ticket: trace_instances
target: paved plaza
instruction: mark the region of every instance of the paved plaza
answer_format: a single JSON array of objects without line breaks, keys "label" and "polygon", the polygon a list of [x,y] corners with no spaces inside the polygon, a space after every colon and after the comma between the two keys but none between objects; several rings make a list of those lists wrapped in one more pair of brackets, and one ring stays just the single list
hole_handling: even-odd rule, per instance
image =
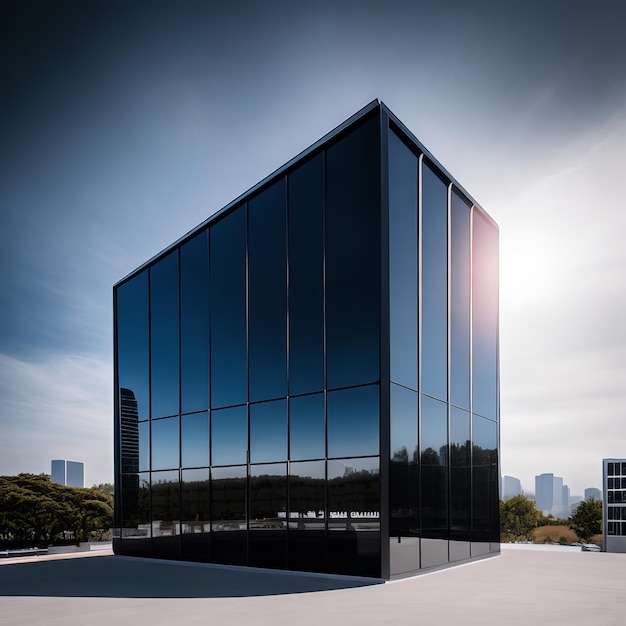
[{"label": "paved plaza", "polygon": [[626,554],[503,549],[501,556],[382,585],[382,581],[160,561],[113,556],[110,551],[0,560],[0,625],[97,626],[198,624],[261,625],[339,624],[346,625],[412,624],[515,625],[623,625],[626,613]]}]

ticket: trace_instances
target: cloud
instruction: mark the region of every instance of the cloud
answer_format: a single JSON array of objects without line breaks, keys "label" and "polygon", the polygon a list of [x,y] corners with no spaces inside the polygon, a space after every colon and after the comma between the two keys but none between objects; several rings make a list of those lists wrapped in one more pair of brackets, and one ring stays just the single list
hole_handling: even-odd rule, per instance
[{"label": "cloud", "polygon": [[23,472],[50,473],[50,460],[57,458],[83,461],[85,465],[86,486],[101,482],[113,482],[112,373],[110,363],[71,355],[52,356],[37,362],[28,362],[0,354],[0,395],[3,399],[0,416],[2,435],[0,439],[0,474],[13,474]]}]

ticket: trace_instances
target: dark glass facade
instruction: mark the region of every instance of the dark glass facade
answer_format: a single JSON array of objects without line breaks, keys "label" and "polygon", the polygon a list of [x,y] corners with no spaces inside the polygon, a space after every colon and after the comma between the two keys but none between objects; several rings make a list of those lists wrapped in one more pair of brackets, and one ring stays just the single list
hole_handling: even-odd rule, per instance
[{"label": "dark glass facade", "polygon": [[115,286],[115,380],[116,554],[391,578],[498,552],[498,229],[489,218],[384,105],[375,101],[286,165]]}]

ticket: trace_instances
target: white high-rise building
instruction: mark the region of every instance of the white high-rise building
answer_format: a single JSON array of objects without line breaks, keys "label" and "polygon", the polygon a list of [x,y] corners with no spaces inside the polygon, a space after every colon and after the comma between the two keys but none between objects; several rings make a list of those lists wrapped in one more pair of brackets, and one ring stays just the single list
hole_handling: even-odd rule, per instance
[{"label": "white high-rise building", "polygon": [[502,500],[505,501],[515,496],[523,493],[521,485],[520,479],[512,476],[504,475],[502,478],[501,492],[502,494]]},{"label": "white high-rise building", "polygon": [[63,459],[61,460],[51,460],[51,480],[56,483],[67,486],[84,488],[84,463],[75,461],[68,461]]}]

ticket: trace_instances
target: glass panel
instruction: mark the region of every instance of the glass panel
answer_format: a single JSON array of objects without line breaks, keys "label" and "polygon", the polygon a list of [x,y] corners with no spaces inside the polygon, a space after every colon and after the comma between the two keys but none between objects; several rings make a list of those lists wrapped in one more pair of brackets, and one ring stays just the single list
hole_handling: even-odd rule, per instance
[{"label": "glass panel", "polygon": [[211,468],[211,510],[212,530],[219,531],[246,530],[246,466]]},{"label": "glass panel", "polygon": [[281,179],[249,202],[248,222],[249,286],[249,355],[250,401],[262,400],[281,397],[287,395],[286,320],[287,311],[286,274],[286,207],[285,180]]},{"label": "glass panel", "polygon": [[473,293],[472,303],[473,361],[473,388],[472,407],[474,412],[493,419],[497,419],[497,345],[498,323],[498,234],[496,229],[476,211],[473,211],[473,279],[472,283]]},{"label": "glass panel", "polygon": [[211,444],[212,454],[211,461],[212,465],[230,465],[246,463],[248,447],[248,426],[247,405],[226,409],[211,411]]},{"label": "glass panel", "polygon": [[281,400],[250,405],[250,463],[263,463],[287,460],[287,400]]},{"label": "glass panel", "polygon": [[420,450],[421,472],[422,557],[422,568],[443,564],[448,561],[448,548],[447,544],[448,534],[448,441],[447,404],[422,395],[421,400],[421,441]]},{"label": "glass panel", "polygon": [[379,458],[367,459],[343,459],[339,461],[328,461],[328,508],[329,512],[328,567],[329,572],[357,575],[380,576],[380,499]]},{"label": "glass panel", "polygon": [[209,469],[182,470],[181,495],[181,518],[182,522],[181,533],[186,534],[208,533],[210,529],[209,487],[210,483]]},{"label": "glass panel", "polygon": [[378,117],[374,117],[327,149],[326,174],[326,320],[327,382],[329,389],[377,381],[379,377],[380,306],[380,149]]},{"label": "glass panel", "polygon": [[246,316],[246,205],[240,207],[210,228],[210,287],[211,309],[210,333],[211,341],[211,404],[213,408],[246,403],[247,399],[247,339]]},{"label": "glass panel", "polygon": [[[121,475],[122,530],[122,539],[140,539],[150,538],[150,502],[149,473]],[[128,549],[125,544],[124,549]]]},{"label": "glass panel", "polygon": [[208,385],[209,377],[209,318],[208,235],[207,231],[203,231],[180,248],[181,275],[180,279],[181,291],[181,404],[183,413],[208,410],[209,393]]},{"label": "glass panel", "polygon": [[325,530],[325,461],[310,461],[308,462],[290,462],[289,493],[289,525],[292,530]]},{"label": "glass panel", "polygon": [[324,200],[323,171],[323,154],[319,154],[289,175],[289,387],[291,395],[319,391],[324,388],[324,226],[323,220]]},{"label": "glass panel", "polygon": [[325,457],[325,429],[324,398],[323,394],[308,395],[289,399],[290,413],[290,459],[317,459]]},{"label": "glass panel", "polygon": [[151,495],[152,493],[152,525],[153,537],[170,536],[180,534],[179,523],[180,518],[179,503],[179,476],[178,471],[166,471],[164,472],[153,472],[151,476],[152,482]]},{"label": "glass panel", "polygon": [[447,401],[447,207],[447,187],[425,162],[422,169],[422,280],[421,391],[427,394]]},{"label": "glass panel", "polygon": [[[452,539],[466,541],[470,540],[471,520],[471,453],[470,430],[470,413],[451,406],[450,413],[450,534]],[[467,554],[463,553],[461,558],[469,558],[469,546],[467,546]]]},{"label": "glass panel", "polygon": [[150,469],[150,422],[140,422],[138,426],[139,448],[138,452],[139,456],[139,471],[146,471]]},{"label": "glass panel", "polygon": [[390,317],[390,348],[391,380],[413,389],[417,390],[417,293],[418,285],[417,262],[417,213],[418,201],[417,158],[395,134],[389,131],[389,265]]},{"label": "glass panel", "polygon": [[181,458],[183,467],[204,467],[208,466],[210,462],[209,457],[209,416],[207,412],[199,413],[181,416]]},{"label": "glass panel", "polygon": [[120,447],[121,463],[121,471],[124,473],[135,473],[139,471],[139,432],[137,403],[133,392],[124,388],[120,388],[120,406],[121,410],[120,429],[120,435],[121,443]]},{"label": "glass panel", "polygon": [[329,457],[339,457],[361,455],[379,455],[379,399],[377,386],[361,387],[331,392],[327,395],[328,453]]},{"label": "glass panel", "polygon": [[133,396],[139,421],[149,419],[149,341],[148,318],[148,271],[145,270],[127,282],[117,288],[116,296],[117,302],[117,359],[119,387],[127,391],[127,397]]},{"label": "glass panel", "polygon": [[287,492],[286,464],[279,463],[264,465],[251,465],[250,470],[250,530],[258,530],[286,528]]},{"label": "glass panel", "polygon": [[395,574],[419,570],[419,485],[418,462],[418,394],[408,389],[391,384],[391,413],[390,484],[389,495],[390,517],[390,547],[391,573]]},{"label": "glass panel", "polygon": [[474,415],[472,423],[472,457],[473,483],[472,487],[473,501],[473,527],[472,540],[478,542],[490,541],[492,536],[499,525],[498,475],[497,448],[497,426],[495,422]]},{"label": "glass panel", "polygon": [[450,399],[451,403],[469,410],[470,406],[470,284],[470,213],[471,205],[454,190],[451,195],[451,238],[450,261],[451,265],[450,306]]},{"label": "glass panel", "polygon": [[174,417],[152,421],[152,470],[179,468],[179,417]]},{"label": "glass panel", "polygon": [[158,417],[177,414],[179,410],[179,312],[178,251],[173,251],[150,268],[150,289],[151,387],[152,398],[151,411],[152,417]]}]

